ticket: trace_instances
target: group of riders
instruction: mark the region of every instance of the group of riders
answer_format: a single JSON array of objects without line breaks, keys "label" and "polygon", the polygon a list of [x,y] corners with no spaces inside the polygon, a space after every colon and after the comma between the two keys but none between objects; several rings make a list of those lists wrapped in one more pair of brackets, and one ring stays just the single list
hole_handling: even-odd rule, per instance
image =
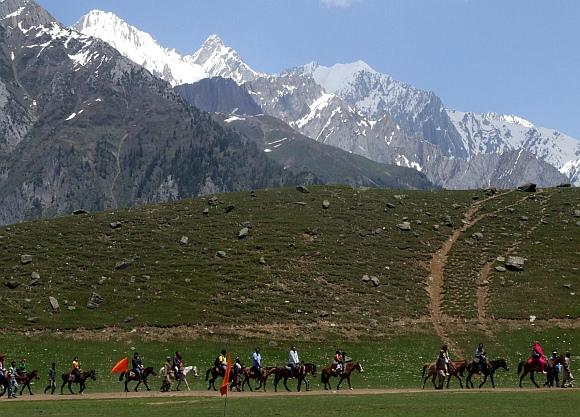
[{"label": "group of riders", "polygon": [[[23,357],[17,365],[16,361],[11,361],[10,366],[6,369],[6,356],[4,353],[0,353],[0,386],[5,387],[8,399],[16,398],[16,393],[19,387],[19,384],[25,384],[31,380],[29,379],[36,379],[36,374],[29,376],[27,359]],[[44,391],[45,395],[49,390],[53,395],[56,388],[56,365],[54,362],[48,370],[49,383]],[[4,395],[3,391],[0,395]]]},{"label": "group of riders", "polygon": [[[542,347],[537,340],[532,345],[531,355],[526,362],[533,369],[544,374],[547,374],[547,366],[550,360],[555,364],[560,356],[557,350],[553,350],[550,357],[546,356]],[[556,386],[567,387],[572,386],[573,377],[571,371],[571,356],[570,352],[566,352],[563,359],[563,363],[556,363],[554,375]],[[453,363],[450,359],[448,344],[444,344],[440,349],[436,365],[436,370],[446,377],[450,376],[454,372]],[[477,373],[485,373],[490,370],[491,365],[489,360],[483,343],[479,343],[474,353],[472,363]],[[560,386],[559,373],[563,372],[563,379]]]}]

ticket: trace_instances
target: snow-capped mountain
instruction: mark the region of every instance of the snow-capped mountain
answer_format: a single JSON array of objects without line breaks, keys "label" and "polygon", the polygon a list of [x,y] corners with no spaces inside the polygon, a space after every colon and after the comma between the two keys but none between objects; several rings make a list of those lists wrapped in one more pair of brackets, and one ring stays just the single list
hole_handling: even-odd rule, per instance
[{"label": "snow-capped mountain", "polygon": [[[91,12],[75,25],[78,30],[108,41],[124,55],[148,68],[151,72],[175,85],[187,76],[176,78],[181,64],[191,67],[194,79],[218,76],[231,79],[246,89],[265,114],[279,118],[304,135],[323,143],[332,145],[379,162],[392,163],[421,170],[440,184],[461,188],[461,181],[456,180],[458,164],[443,164],[450,169],[437,170],[433,161],[449,158],[468,161],[478,155],[492,155],[497,164],[514,162],[533,165],[539,171],[519,169],[520,174],[525,172],[529,181],[549,178],[554,181],[564,178],[552,173],[544,173],[550,166],[535,163],[533,158],[499,158],[502,153],[522,149],[553,165],[580,185],[578,142],[571,138],[548,129],[538,128],[521,118],[490,113],[480,116],[446,110],[440,98],[432,92],[419,89],[376,71],[363,61],[328,67],[312,63],[274,75],[258,73],[245,63],[235,50],[225,45],[217,35],[210,36],[198,51],[189,56],[180,56],[177,52],[161,47],[151,36],[132,27],[113,15],[102,12]],[[468,171],[462,177],[476,176],[476,164],[465,164],[460,167]],[[515,172],[513,166],[505,166],[505,172]],[[475,182],[470,179],[463,185],[470,186]],[[442,178],[445,171],[450,178]],[[543,181],[543,185],[555,184]],[[513,181],[524,181],[523,177]],[[479,163],[486,158],[479,157]]]},{"label": "snow-capped mountain", "polygon": [[337,64],[331,67],[326,67],[316,63],[312,63],[291,70],[299,73],[310,74],[326,91],[338,95],[350,105],[372,118],[376,119],[386,114],[391,118],[406,132],[412,136],[420,137],[438,146],[444,155],[463,158],[468,156],[459,136],[446,113],[440,98],[432,92],[422,90],[397,80],[388,75],[379,73],[361,60],[350,64]]},{"label": "snow-capped mountain", "polygon": [[473,156],[480,154],[501,153],[513,150],[524,149],[556,167],[573,182],[580,184],[580,141],[555,130],[536,126],[532,123],[518,116],[490,113],[479,114],[462,112],[454,110],[448,110],[447,112],[462,138],[465,147],[469,150],[469,154]]},{"label": "snow-capped mountain", "polygon": [[182,55],[174,49],[169,49],[162,46],[149,34],[132,26],[114,14],[97,10],[93,10],[81,18],[72,28],[86,35],[95,37],[105,41],[118,50],[121,54],[147,69],[154,75],[167,81],[173,86],[193,83],[205,78],[220,76],[232,79],[240,84],[255,79],[259,74],[244,63],[238,53],[231,48],[227,47],[217,35],[210,36],[199,50],[192,55]]}]

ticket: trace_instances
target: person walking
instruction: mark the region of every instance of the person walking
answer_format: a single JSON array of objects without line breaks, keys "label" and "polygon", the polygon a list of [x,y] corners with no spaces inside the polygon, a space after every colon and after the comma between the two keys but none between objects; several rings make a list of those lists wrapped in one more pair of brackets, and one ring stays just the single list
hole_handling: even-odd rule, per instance
[{"label": "person walking", "polygon": [[48,370],[48,384],[44,391],[44,394],[46,394],[48,390],[51,390],[51,395],[54,395],[56,387],[56,364],[53,362],[51,366]]}]

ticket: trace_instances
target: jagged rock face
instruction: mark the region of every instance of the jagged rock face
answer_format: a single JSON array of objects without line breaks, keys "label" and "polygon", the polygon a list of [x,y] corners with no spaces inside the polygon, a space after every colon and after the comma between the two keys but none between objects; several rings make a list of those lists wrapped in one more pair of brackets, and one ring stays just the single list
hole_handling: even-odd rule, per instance
[{"label": "jagged rock face", "polygon": [[261,109],[249,94],[246,89],[236,83],[232,80],[219,77],[215,77],[199,81],[194,84],[186,84],[175,87],[175,91],[191,105],[203,111],[225,113],[241,115],[256,115],[262,113]]},{"label": "jagged rock face", "polygon": [[375,120],[387,114],[393,120],[410,136],[419,137],[438,146],[444,155],[458,157],[466,157],[467,153],[463,146],[461,139],[450,120],[439,97],[432,92],[424,91],[394,79],[388,75],[378,73],[361,60],[352,64],[338,64],[329,68],[314,63],[292,70],[297,72],[310,75],[328,92],[338,95],[347,103],[362,112],[370,118]]},{"label": "jagged rock face", "polygon": [[[23,18],[15,27],[12,18],[0,20],[0,35],[3,41],[0,50],[1,103],[4,107],[2,125],[13,133],[0,149],[0,223],[9,223],[29,218],[69,213],[78,207],[92,210],[195,196],[210,188],[212,192],[238,190],[281,185],[292,181],[292,177],[270,160],[250,141],[216,124],[209,115],[190,108],[167,84],[120,54],[105,42],[79,34],[47,18],[48,14],[31,1],[18,2],[7,0],[0,4],[4,16],[22,9]],[[6,113],[10,118],[10,126],[6,121]]]}]

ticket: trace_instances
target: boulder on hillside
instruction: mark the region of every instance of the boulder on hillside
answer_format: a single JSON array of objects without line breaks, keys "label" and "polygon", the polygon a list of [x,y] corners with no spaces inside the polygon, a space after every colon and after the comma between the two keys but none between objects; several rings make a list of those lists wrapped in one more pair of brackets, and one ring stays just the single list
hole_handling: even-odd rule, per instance
[{"label": "boulder on hillside", "polygon": [[241,229],[238,234],[238,239],[244,239],[248,237],[249,233],[249,228],[245,227]]},{"label": "boulder on hillside", "polygon": [[572,186],[571,183],[562,183],[558,185],[557,184],[557,188],[568,188]]},{"label": "boulder on hillside", "polygon": [[15,280],[12,279],[5,282],[5,286],[10,289],[13,290],[19,287],[21,283]]},{"label": "boulder on hillside", "polygon": [[225,213],[229,213],[233,211],[235,209],[235,205],[231,204],[227,206],[224,209]]},{"label": "boulder on hillside", "polygon": [[31,263],[33,260],[32,255],[24,254],[25,255],[21,255],[20,261],[22,265],[25,265]]},{"label": "boulder on hillside", "polygon": [[54,297],[53,296],[49,296],[49,302],[51,307],[54,312],[59,311],[60,307],[58,300]]},{"label": "boulder on hillside", "polygon": [[189,243],[189,238],[186,236],[182,236],[180,239],[179,243],[182,245],[188,245]]},{"label": "boulder on hillside", "polygon": [[88,214],[89,212],[83,209],[76,209],[78,210],[74,210],[72,214],[75,215],[81,215]]},{"label": "boulder on hillside", "polygon": [[363,275],[362,279],[361,279],[363,283],[367,283],[370,282],[370,278],[369,275],[365,275],[367,274]]},{"label": "boulder on hillside", "polygon": [[574,213],[574,217],[580,218],[580,210],[575,210]]},{"label": "boulder on hillside", "polygon": [[477,233],[473,233],[472,237],[475,239],[479,241],[484,239],[484,237],[483,233],[479,232],[475,232]]},{"label": "boulder on hillside", "polygon": [[330,201],[326,200],[325,199],[322,203],[323,210],[324,209],[328,209],[330,206]]},{"label": "boulder on hillside", "polygon": [[215,206],[219,205],[219,201],[217,197],[213,196],[208,199],[208,204],[211,206]]},{"label": "boulder on hillside", "polygon": [[404,222],[396,225],[397,228],[402,231],[410,231],[411,229],[411,224],[408,222]]},{"label": "boulder on hillside", "polygon": [[122,261],[118,262],[115,265],[115,270],[120,270],[128,268],[132,262],[125,260]]},{"label": "boulder on hillside", "polygon": [[94,292],[93,292],[87,303],[87,308],[91,309],[95,309],[99,307],[102,303],[103,302],[103,298],[98,293]]},{"label": "boulder on hillside", "polygon": [[507,259],[506,264],[505,264],[507,269],[514,271],[520,271],[524,270],[524,266],[525,260],[523,257],[517,256],[509,256]]},{"label": "boulder on hillside", "polygon": [[378,277],[375,276],[371,276],[370,278],[370,282],[376,287],[378,287],[380,285],[380,281]]},{"label": "boulder on hillside", "polygon": [[202,213],[204,214],[202,215],[207,215],[205,216],[209,215],[209,208],[205,208]]},{"label": "boulder on hillside", "polygon": [[216,252],[216,256],[220,258],[224,258],[228,255],[227,254],[225,251],[220,251],[222,250]]},{"label": "boulder on hillside", "polygon": [[307,187],[302,185],[298,185],[297,187],[296,185],[296,190],[302,193],[310,193],[310,191]]},{"label": "boulder on hillside", "polygon": [[523,185],[522,185],[517,188],[518,191],[527,192],[536,192],[536,189],[537,185],[533,183],[527,183]]},{"label": "boulder on hillside", "polygon": [[118,221],[110,223],[110,228],[114,229],[118,229],[122,227],[122,223]]}]

